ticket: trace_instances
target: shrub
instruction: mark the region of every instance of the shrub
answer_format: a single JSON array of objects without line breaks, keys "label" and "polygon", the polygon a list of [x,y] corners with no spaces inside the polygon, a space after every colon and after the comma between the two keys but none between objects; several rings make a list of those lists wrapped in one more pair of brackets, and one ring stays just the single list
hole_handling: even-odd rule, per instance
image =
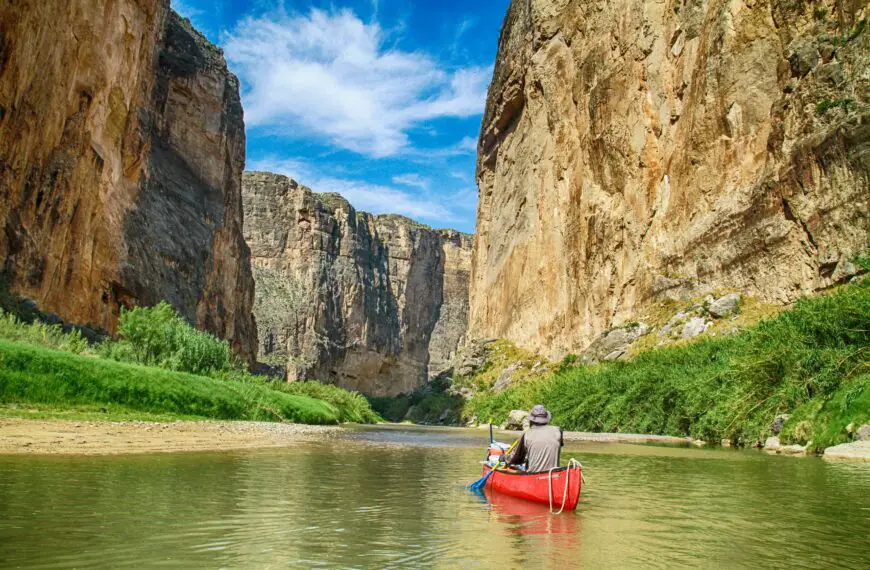
[{"label": "shrub", "polygon": [[69,333],[65,333],[61,325],[49,325],[36,321],[28,324],[12,314],[0,310],[0,338],[12,341],[81,354],[87,351],[89,347],[87,340],[82,337],[79,331],[75,330]]},{"label": "shrub", "polygon": [[118,331],[123,346],[107,346],[102,352],[103,356],[118,360],[127,360],[141,364],[158,366],[166,369],[195,374],[204,374],[232,369],[237,367],[233,353],[228,343],[209,334],[195,329],[176,313],[168,303],[163,302],[151,308],[122,309]]},{"label": "shrub", "polygon": [[281,382],[275,381],[268,384],[272,389],[283,393],[306,396],[327,402],[337,410],[339,422],[368,423],[375,423],[381,420],[380,416],[374,411],[366,398],[357,392],[353,392],[331,385],[324,384],[316,381],[296,382]]}]

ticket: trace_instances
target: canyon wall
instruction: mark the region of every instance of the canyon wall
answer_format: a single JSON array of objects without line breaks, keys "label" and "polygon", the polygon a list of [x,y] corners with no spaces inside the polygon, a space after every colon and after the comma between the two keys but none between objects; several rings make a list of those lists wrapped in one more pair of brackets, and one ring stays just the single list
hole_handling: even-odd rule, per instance
[{"label": "canyon wall", "polygon": [[737,290],[778,304],[829,286],[855,272],[849,259],[870,247],[870,36],[867,3],[854,1],[727,0],[513,0],[505,20],[480,138],[477,176],[480,196],[472,273],[469,336],[502,337],[555,358],[583,348],[610,327],[631,321],[646,306],[661,298],[686,299],[709,292]]},{"label": "canyon wall", "polygon": [[42,310],[55,312],[68,321],[114,331],[121,305],[151,305],[166,299],[192,323],[230,341],[243,358],[252,358],[256,349],[256,329],[252,315],[253,287],[248,250],[242,235],[241,175],[244,168],[245,136],[238,81],[228,70],[220,51],[169,9],[169,0],[20,0],[0,5],[0,225],[0,260],[2,271],[14,290],[36,301]]},{"label": "canyon wall", "polygon": [[338,194],[316,194],[285,176],[249,171],[243,178],[246,240],[250,247],[257,289],[255,311],[260,332],[259,362],[285,371],[289,380],[315,379],[372,395],[394,395],[410,392],[424,384],[429,377],[446,369],[467,328],[468,294],[472,237],[452,230],[434,230],[401,216],[360,213]]}]

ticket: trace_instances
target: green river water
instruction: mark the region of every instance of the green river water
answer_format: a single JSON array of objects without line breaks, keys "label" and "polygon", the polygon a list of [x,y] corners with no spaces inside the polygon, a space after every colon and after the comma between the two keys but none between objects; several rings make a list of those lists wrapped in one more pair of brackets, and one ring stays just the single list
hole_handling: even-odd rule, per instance
[{"label": "green river water", "polygon": [[486,437],[481,431],[391,427],[351,429],[325,442],[294,444],[282,450],[103,457],[0,457],[0,568],[312,568],[614,568],[639,567],[870,568],[870,464],[830,463],[818,458],[769,457],[758,452],[612,444],[575,444],[567,446],[562,458],[575,457],[583,463],[587,479],[577,511],[557,516],[526,502],[483,501],[463,488],[480,475],[479,462]]}]

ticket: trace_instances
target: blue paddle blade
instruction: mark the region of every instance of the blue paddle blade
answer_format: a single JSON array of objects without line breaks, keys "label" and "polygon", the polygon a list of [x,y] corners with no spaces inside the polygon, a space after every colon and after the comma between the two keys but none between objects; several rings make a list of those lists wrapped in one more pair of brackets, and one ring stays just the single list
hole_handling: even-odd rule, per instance
[{"label": "blue paddle blade", "polygon": [[496,471],[492,470],[484,476],[467,487],[469,490],[476,491],[481,491],[485,486],[487,479]]}]

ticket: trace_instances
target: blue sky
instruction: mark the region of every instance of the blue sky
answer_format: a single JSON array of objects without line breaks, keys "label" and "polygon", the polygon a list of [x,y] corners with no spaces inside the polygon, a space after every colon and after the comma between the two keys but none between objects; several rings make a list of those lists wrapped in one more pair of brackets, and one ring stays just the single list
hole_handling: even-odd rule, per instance
[{"label": "blue sky", "polygon": [[230,68],[241,80],[247,130],[247,169],[285,173],[318,192],[340,192],[358,209],[378,213],[400,213],[434,226],[473,231],[477,196],[474,176],[476,143],[501,25],[510,0],[210,0],[172,0],[173,7],[224,50]]}]

